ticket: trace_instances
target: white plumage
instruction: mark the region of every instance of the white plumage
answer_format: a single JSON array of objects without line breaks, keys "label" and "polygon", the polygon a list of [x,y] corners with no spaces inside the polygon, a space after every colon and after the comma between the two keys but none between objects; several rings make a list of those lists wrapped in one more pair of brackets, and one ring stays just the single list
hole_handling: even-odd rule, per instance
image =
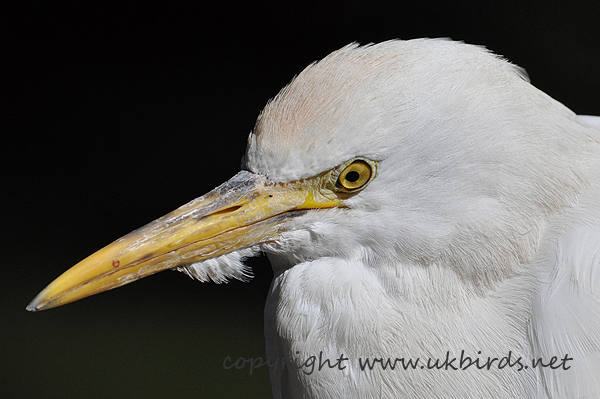
[{"label": "white plumage", "polygon": [[[265,310],[265,328],[274,398],[600,398],[600,117],[580,117],[531,85],[524,71],[480,47],[444,40],[393,41],[362,47],[351,44],[308,67],[267,104],[249,138],[244,171],[214,191],[120,241],[85,264],[86,269],[98,258],[112,259],[112,265],[132,265],[132,273],[93,291],[80,281],[51,285],[30,304],[32,311],[56,306],[174,266],[203,281],[249,277],[242,258],[265,251],[275,272]],[[354,159],[375,167],[372,178],[358,191],[348,194],[334,184],[342,168]],[[187,241],[168,238],[180,223],[185,227],[198,221],[225,234]],[[361,368],[366,359],[420,359],[417,368]],[[308,185],[312,194],[284,210],[271,210],[270,205]],[[249,205],[256,197],[265,198],[267,219],[255,219]],[[458,358],[442,369],[429,369],[427,359],[443,361]],[[483,368],[460,365],[460,355],[478,359]],[[234,220],[242,234],[229,239],[232,230],[219,220]],[[155,248],[139,259],[127,254],[146,247]],[[100,277],[118,273],[102,263]],[[533,367],[532,360],[541,358],[546,367]],[[502,357],[510,357],[512,365],[500,367]]]},{"label": "white plumage", "polygon": [[[247,169],[281,182],[310,177],[356,155],[380,161],[379,174],[363,192],[349,200],[349,208],[310,213],[294,220],[281,242],[264,245],[276,273],[266,308],[268,356],[304,360],[323,351],[325,359],[349,358],[346,370],[324,369],[311,373],[277,368],[271,371],[275,397],[356,398],[600,398],[600,131],[588,123],[598,124],[598,119],[578,119],[571,111],[530,85],[522,70],[478,47],[442,40],[390,41],[368,47],[347,46],[306,69],[267,106],[248,142]],[[459,357],[463,349],[471,357],[500,358],[512,352],[526,359],[530,369],[430,370],[360,371],[358,358],[432,358]],[[568,353],[570,370],[531,367],[530,359],[542,357],[547,364],[554,355],[561,359]]]}]

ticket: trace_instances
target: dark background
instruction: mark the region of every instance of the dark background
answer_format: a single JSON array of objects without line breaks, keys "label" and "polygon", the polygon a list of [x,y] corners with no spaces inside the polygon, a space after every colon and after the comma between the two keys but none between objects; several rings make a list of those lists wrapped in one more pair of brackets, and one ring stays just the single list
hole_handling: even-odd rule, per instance
[{"label": "dark background", "polygon": [[350,42],[369,43],[395,38],[446,37],[485,45],[527,69],[534,84],[581,114],[600,114],[600,5],[599,1],[554,3],[545,1],[460,2],[296,2],[197,2],[195,6],[151,3],[30,1],[0,3],[0,130],[2,134],[0,236],[0,398],[113,398],[270,397],[267,369],[223,370],[224,357],[263,357],[262,310],[272,272],[265,259],[250,260],[257,276],[251,283],[200,284],[180,273],[164,272],[131,285],[60,308],[38,313],[26,313],[25,306],[43,287],[69,267],[106,244],[206,192],[237,172],[249,131],[264,103],[309,63]]}]

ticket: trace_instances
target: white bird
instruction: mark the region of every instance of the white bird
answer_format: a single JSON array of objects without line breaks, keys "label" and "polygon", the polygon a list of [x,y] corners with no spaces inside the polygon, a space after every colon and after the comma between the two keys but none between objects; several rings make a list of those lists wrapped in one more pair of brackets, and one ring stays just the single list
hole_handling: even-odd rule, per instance
[{"label": "white bird", "polygon": [[251,278],[243,259],[265,252],[275,272],[265,310],[265,330],[274,398],[600,398],[600,118],[580,117],[530,84],[524,71],[480,47],[447,40],[420,39],[407,41],[396,40],[361,47],[353,43],[309,66],[267,104],[250,135],[243,170],[215,190],[111,244],[68,270],[40,293],[27,308],[32,311],[50,308],[128,283],[161,270],[176,268],[201,281]]}]

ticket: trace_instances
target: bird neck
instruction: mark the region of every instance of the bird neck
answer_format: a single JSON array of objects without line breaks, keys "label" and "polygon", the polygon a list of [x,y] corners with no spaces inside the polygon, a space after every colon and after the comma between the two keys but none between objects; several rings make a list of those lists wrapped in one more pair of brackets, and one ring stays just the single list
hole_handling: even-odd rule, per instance
[{"label": "bird neck", "polygon": [[[457,274],[442,266],[414,266],[369,265],[361,262],[329,258],[299,264],[277,275],[273,281],[265,310],[267,356],[271,359],[279,359],[278,366],[270,370],[274,386],[281,386],[281,378],[302,385],[310,384],[315,375],[297,367],[318,358],[330,360],[329,364],[333,364],[342,356],[346,359],[347,370],[321,370],[319,384],[331,378],[332,383],[344,378],[366,379],[372,388],[392,376],[389,372],[368,376],[360,366],[360,359],[371,358],[430,358],[441,359],[460,356],[462,351],[472,356],[501,357],[511,352],[526,356],[528,297],[525,292],[528,283],[525,276],[513,277],[496,288],[476,293],[465,284]],[[393,373],[393,384],[404,381],[407,386],[418,386],[419,381],[425,383],[426,373],[409,372]],[[446,373],[433,384],[440,384],[439,389],[454,385],[444,379],[452,377],[453,373]],[[523,384],[524,378],[515,375],[514,385]],[[288,390],[281,397],[295,397]],[[483,349],[487,350],[486,354],[477,354]]]}]

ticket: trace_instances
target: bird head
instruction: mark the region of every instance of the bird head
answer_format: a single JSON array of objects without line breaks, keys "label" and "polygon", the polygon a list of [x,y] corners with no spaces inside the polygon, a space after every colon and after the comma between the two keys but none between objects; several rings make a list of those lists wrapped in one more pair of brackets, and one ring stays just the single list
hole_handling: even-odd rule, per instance
[{"label": "bird head", "polygon": [[445,265],[475,287],[488,284],[517,272],[536,246],[539,230],[549,215],[568,205],[586,183],[572,154],[579,154],[584,135],[573,113],[529,84],[525,72],[482,48],[446,40],[392,41],[361,47],[352,43],[309,66],[266,105],[249,137],[242,171],[216,189],[118,240],[75,265],[46,287],[28,306],[29,311],[59,306],[136,280],[166,269],[178,269],[199,280],[221,282],[234,278],[244,280],[252,275],[243,263],[244,258],[266,251],[277,275],[300,263],[324,257],[359,259],[374,267],[395,267],[401,276],[403,265]]}]

